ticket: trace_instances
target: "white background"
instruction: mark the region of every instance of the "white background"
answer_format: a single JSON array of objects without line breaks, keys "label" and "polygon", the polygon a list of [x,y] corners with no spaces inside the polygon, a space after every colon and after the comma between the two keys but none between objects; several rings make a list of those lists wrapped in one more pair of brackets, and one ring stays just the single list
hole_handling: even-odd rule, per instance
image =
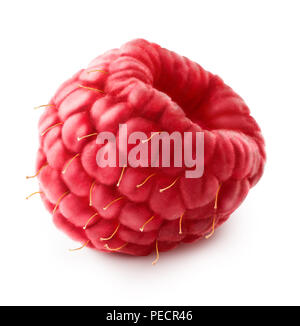
[{"label": "white background", "polygon": [[[0,130],[1,152],[0,198],[1,202],[0,249],[0,304],[5,305],[182,305],[255,305],[300,304],[300,275],[299,152],[300,87],[299,1],[140,1],[61,1],[28,1],[1,1],[0,8],[1,47],[0,52],[1,125]],[[268,158],[264,176],[242,205],[211,239],[190,245],[184,245],[170,252],[161,254],[159,262],[154,268],[151,263],[155,256],[136,258],[104,254],[88,249],[70,253],[67,249],[79,246],[53,226],[50,215],[43,206],[38,196],[26,201],[25,197],[37,189],[37,180],[26,180],[25,176],[34,172],[36,150],[38,146],[37,122],[41,112],[33,110],[34,106],[46,103],[61,83],[99,54],[140,36],[188,57],[220,76],[244,98],[261,127],[266,140]]]}]

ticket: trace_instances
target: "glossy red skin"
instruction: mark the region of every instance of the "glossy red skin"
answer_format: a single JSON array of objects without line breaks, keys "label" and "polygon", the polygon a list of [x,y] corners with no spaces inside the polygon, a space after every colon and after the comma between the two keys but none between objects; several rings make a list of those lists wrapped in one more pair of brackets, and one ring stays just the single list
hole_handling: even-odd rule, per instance
[{"label": "glossy red skin", "polygon": [[[119,49],[112,50],[98,57],[85,69],[81,70],[60,87],[50,102],[55,108],[46,108],[39,122],[39,134],[57,123],[62,123],[40,136],[40,147],[38,153],[37,170],[47,164],[38,175],[43,202],[51,213],[58,202],[53,218],[55,224],[72,238],[98,250],[107,251],[106,244],[111,248],[123,247],[118,252],[134,255],[147,255],[156,249],[156,241],[159,251],[167,251],[182,242],[191,242],[201,238],[212,230],[212,222],[215,215],[215,229],[223,223],[245,198],[250,188],[256,184],[262,175],[265,161],[264,142],[260,130],[243,100],[217,76],[205,70],[195,62],[152,43],[139,39],[125,44]],[[101,168],[97,166],[96,155],[100,145],[96,145],[96,137],[89,137],[78,142],[77,138],[94,132],[111,131],[117,135],[119,123],[127,123],[129,130],[144,131],[148,136],[153,131],[204,132],[205,148],[205,158],[204,175],[197,179],[186,179],[184,173],[186,168],[126,168],[119,187],[116,187],[122,168]],[[112,200],[120,196],[124,197],[105,211],[103,207]],[[154,171],[157,173],[141,187],[135,187]],[[103,241],[100,237],[109,237],[120,223],[119,229],[111,240]],[[81,154],[66,168],[66,174],[61,173],[68,162],[77,153]],[[178,181],[168,190],[162,193],[158,190],[169,185],[178,177]],[[145,226],[144,232],[139,231],[141,227],[153,214],[155,218]],[[79,87],[79,85],[103,90],[105,94]],[[216,212],[214,206],[218,188],[221,183]],[[92,206],[89,206],[90,189],[95,180],[95,185],[92,190]],[[97,212],[97,216],[83,229],[88,219]],[[182,234],[179,233],[179,220],[182,213]],[[89,72],[99,68],[106,72]],[[63,198],[59,199],[65,192],[69,192]]]}]

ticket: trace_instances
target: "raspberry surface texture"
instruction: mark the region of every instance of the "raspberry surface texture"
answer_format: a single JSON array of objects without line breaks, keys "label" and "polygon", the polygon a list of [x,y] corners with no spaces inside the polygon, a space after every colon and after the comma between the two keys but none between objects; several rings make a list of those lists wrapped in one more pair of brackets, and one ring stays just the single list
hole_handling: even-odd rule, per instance
[{"label": "raspberry surface texture", "polygon": [[[42,200],[53,216],[54,223],[73,239],[88,247],[107,252],[116,252],[138,256],[170,250],[182,242],[192,242],[201,238],[211,236],[216,228],[220,226],[242,202],[250,189],[258,182],[262,175],[265,161],[264,141],[260,129],[242,98],[238,95],[217,76],[205,70],[201,66],[185,57],[142,39],[138,39],[127,43],[120,48],[106,52],[92,61],[87,68],[79,71],[73,77],[62,84],[45,108],[39,122],[40,145],[36,166]],[[103,145],[96,143],[97,133],[110,131],[118,136],[119,124],[127,124],[128,132],[141,131],[150,137],[152,132],[204,132],[204,172],[201,178],[185,178],[186,167],[98,167],[96,159],[97,152]]]}]

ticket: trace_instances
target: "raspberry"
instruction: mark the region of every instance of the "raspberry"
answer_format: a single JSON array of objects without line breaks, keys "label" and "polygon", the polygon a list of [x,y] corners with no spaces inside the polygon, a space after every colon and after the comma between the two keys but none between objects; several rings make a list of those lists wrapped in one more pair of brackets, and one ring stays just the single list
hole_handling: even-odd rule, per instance
[{"label": "raspberry", "polygon": [[[243,201],[251,187],[255,185],[262,175],[265,161],[264,141],[259,128],[243,100],[217,76],[212,74],[188,59],[152,43],[139,39],[125,44],[120,48],[105,53],[91,62],[87,69],[82,69],[60,87],[45,109],[39,121],[40,143],[37,162],[37,175],[39,180],[41,197],[47,208],[53,215],[54,223],[71,237],[88,247],[107,252],[117,252],[134,255],[147,255],[153,251],[159,252],[170,250],[182,242],[192,242],[201,238],[211,236],[215,229],[228,219],[230,215]],[[151,132],[204,132],[204,175],[200,178],[187,178],[183,175],[186,168],[162,167],[99,167],[95,159],[101,145],[96,143],[97,135],[104,130],[117,134],[120,123],[127,125],[129,131],[144,131],[152,140]]]}]

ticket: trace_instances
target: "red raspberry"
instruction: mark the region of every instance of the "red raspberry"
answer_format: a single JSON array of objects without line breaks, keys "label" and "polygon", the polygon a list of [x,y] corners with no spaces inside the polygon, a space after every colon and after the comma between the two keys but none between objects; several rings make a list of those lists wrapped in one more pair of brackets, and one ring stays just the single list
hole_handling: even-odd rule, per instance
[{"label": "red raspberry", "polygon": [[[134,255],[147,255],[153,251],[167,251],[181,242],[191,242],[213,233],[214,229],[223,223],[245,198],[250,188],[256,184],[262,175],[265,160],[264,143],[260,130],[243,100],[217,76],[212,74],[188,59],[144,40],[138,39],[125,44],[119,49],[111,50],[92,61],[87,69],[81,70],[59,88],[47,107],[39,122],[40,146],[38,153],[37,172],[40,183],[41,196],[47,208],[52,212],[55,224],[76,240],[89,247],[104,251],[114,251]],[[204,132],[205,163],[203,177],[194,179],[184,177],[185,168],[99,167],[96,161],[97,152],[102,145],[96,144],[96,135],[104,130],[118,134],[119,123],[126,123],[129,131],[142,131],[149,135],[153,131]]]}]

